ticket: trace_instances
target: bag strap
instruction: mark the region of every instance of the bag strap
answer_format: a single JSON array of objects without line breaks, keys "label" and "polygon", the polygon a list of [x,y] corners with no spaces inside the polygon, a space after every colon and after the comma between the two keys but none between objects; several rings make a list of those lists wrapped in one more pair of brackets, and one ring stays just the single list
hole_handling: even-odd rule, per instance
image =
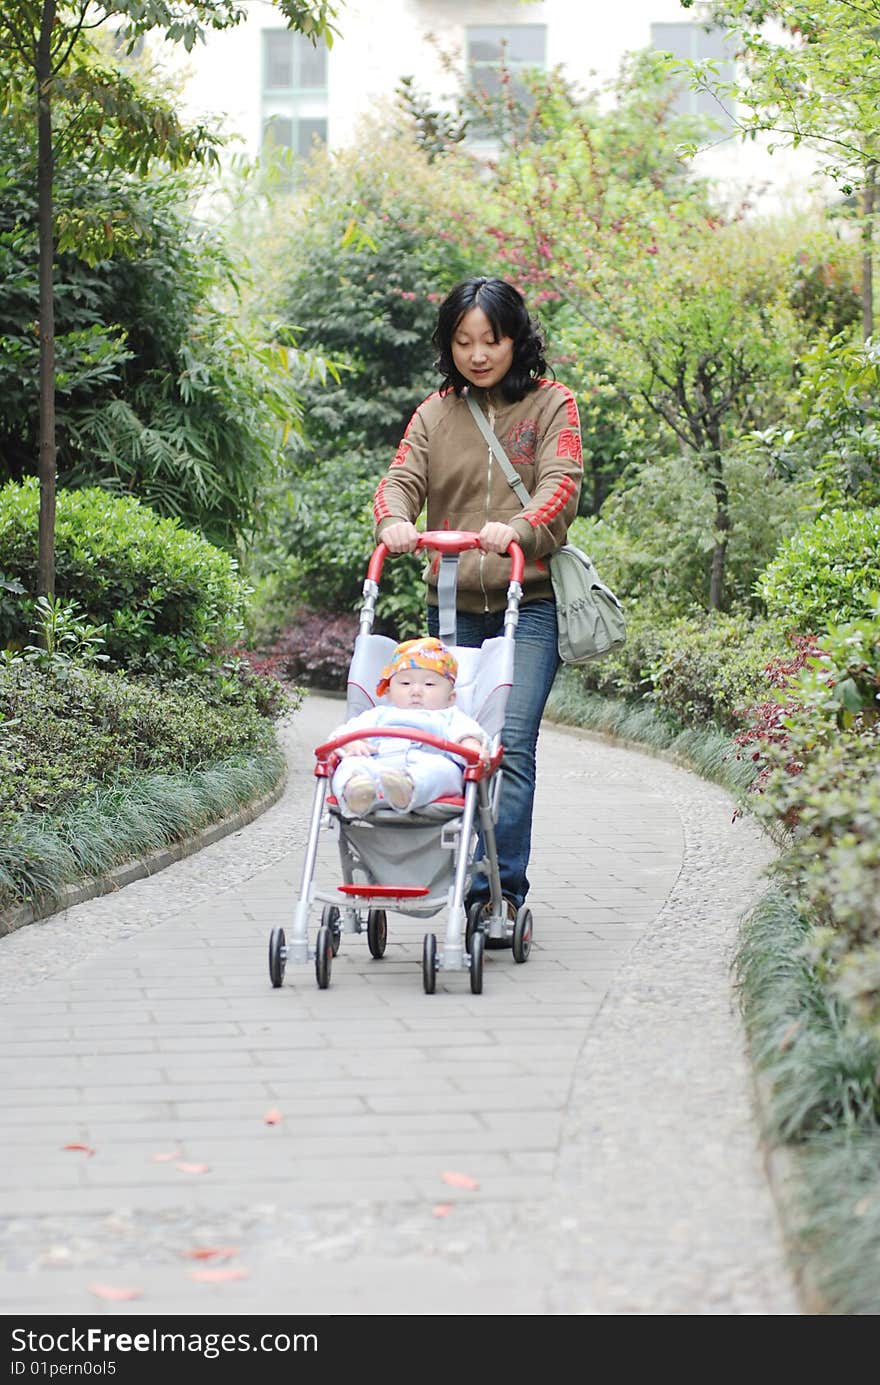
[{"label": "bag strap", "polygon": [[517,474],[504,449],[488,422],[482,411],[470,395],[469,391],[465,391],[466,402],[479,428],[500,465],[511,487],[525,508],[533,499]]}]

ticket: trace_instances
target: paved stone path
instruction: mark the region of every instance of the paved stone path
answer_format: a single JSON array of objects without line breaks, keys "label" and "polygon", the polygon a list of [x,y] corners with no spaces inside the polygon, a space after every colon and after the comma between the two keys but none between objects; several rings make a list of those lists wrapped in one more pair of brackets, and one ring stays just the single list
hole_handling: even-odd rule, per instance
[{"label": "paved stone path", "polygon": [[[751,822],[736,821],[726,793],[661,760],[546,725],[541,735],[532,883],[536,938],[528,964],[516,965],[508,951],[486,953],[483,995],[471,996],[466,973],[439,972],[436,995],[424,996],[419,969],[423,921],[390,915],[387,956],[371,960],[364,937],[345,937],[326,992],[316,989],[313,965],[290,968],[280,991],[268,984],[268,931],[291,922],[312,793],[311,750],[340,718],[339,702],[312,695],[286,730],[292,773],[284,798],[255,823],[162,872],[0,939],[0,1084],[6,1139],[0,1174],[0,1302],[3,1314],[262,1314],[799,1315],[758,1144],[730,965],[739,912],[758,889],[771,850]],[[136,1299],[114,1303],[94,1296],[95,1283],[140,1291]],[[336,878],[335,844],[325,837],[319,879]],[[205,1268],[237,1269],[242,1276],[210,1283],[192,1276]],[[234,1247],[227,1259],[194,1260],[191,1251]],[[447,1173],[466,1175],[477,1187],[451,1186]]]}]

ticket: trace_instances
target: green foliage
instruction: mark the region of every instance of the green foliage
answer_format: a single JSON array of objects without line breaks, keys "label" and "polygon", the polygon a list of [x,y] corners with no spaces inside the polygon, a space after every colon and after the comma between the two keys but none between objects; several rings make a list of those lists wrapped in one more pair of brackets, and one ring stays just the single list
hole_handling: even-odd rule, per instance
[{"label": "green foliage", "polygon": [[[273,573],[260,595],[271,608],[304,606],[327,611],[348,612],[357,606],[373,541],[372,496],[415,407],[437,382],[430,340],[439,299],[467,270],[467,262],[443,228],[463,194],[443,172],[431,173],[427,159],[392,124],[367,125],[362,140],[329,165],[318,167],[286,226],[285,246],[279,249],[284,310],[291,330],[305,351],[319,351],[341,365],[337,379],[300,381],[307,407],[304,447],[288,461],[288,473],[275,489],[272,530],[251,555],[249,570],[256,583]],[[424,589],[414,572],[390,564],[378,616],[402,633],[422,628]],[[256,626],[284,625],[267,616],[255,610]],[[377,160],[384,172],[376,178]]]},{"label": "green foliage", "polygon": [[55,672],[24,664],[0,669],[0,821],[8,825],[20,814],[32,812],[58,813],[71,802],[85,799],[103,785],[130,780],[140,774],[196,769],[238,753],[265,752],[273,745],[272,723],[258,712],[254,697],[232,696],[215,680],[204,678],[177,689],[150,681],[139,683],[119,674],[83,667],[75,680],[56,677]]},{"label": "green foliage", "polygon": [[60,813],[24,812],[0,836],[0,910],[23,902],[45,908],[60,899],[63,887],[86,878],[101,877],[115,867],[182,840],[275,788],[285,771],[283,752],[275,745],[266,750],[237,754],[203,769],[125,776],[95,789],[85,798],[74,798]]},{"label": "green foliage", "polygon": [[763,750],[770,771],[753,808],[760,818],[784,824],[791,833],[778,867],[815,926],[809,949],[823,980],[876,1039],[880,1039],[880,918],[876,906],[880,893],[880,840],[876,828],[880,815],[880,596],[876,597],[871,618],[833,627],[822,637],[823,656],[811,659],[785,693],[796,705],[783,720],[786,737],[768,742]]},{"label": "green foliage", "polygon": [[743,709],[758,698],[765,685],[764,669],[769,660],[778,654],[785,641],[781,631],[775,624],[738,615],[711,613],[693,619],[679,619],[663,629],[663,654],[646,668],[652,688],[651,699],[686,725],[699,726],[709,723],[730,731],[740,726]]},{"label": "green foliage", "polygon": [[678,725],[697,728],[709,725],[728,731],[738,728],[741,720],[739,713],[766,690],[765,665],[785,647],[784,633],[777,624],[743,614],[699,613],[669,621],[653,618],[650,614],[635,607],[628,622],[627,643],[622,649],[579,671],[584,685],[612,697],[648,702]]},{"label": "green foliage", "polygon": [[808,527],[797,532],[785,542],[758,580],[757,587],[770,613],[790,622],[803,632],[818,633],[834,623],[860,618],[870,610],[873,594],[880,591],[880,508],[865,510],[837,510],[821,515]]},{"label": "green foliage", "polygon": [[104,625],[97,626],[79,616],[79,608],[76,602],[66,603],[55,597],[39,596],[35,603],[36,626],[30,632],[39,641],[38,645],[27,645],[20,656],[3,650],[6,662],[25,662],[53,671],[58,680],[73,676],[79,666],[109,661],[109,656],[102,653]]},{"label": "green foliage", "polygon": [[[140,37],[157,29],[162,30],[166,39],[182,43],[188,53],[203,39],[205,28],[224,29],[235,26],[243,17],[242,7],[234,0],[189,0],[184,7],[172,0],[115,0],[109,8],[123,19],[119,36],[131,45]],[[313,44],[322,39],[329,48],[339,31],[334,22],[339,17],[339,5],[333,0],[272,0],[273,6],[287,22],[288,26],[305,35]]]},{"label": "green foliage", "polygon": [[603,338],[585,331],[581,321],[563,308],[543,310],[552,322],[553,366],[558,375],[576,396],[581,426],[584,475],[579,504],[580,516],[598,515],[607,496],[617,486],[629,467],[648,457],[657,457],[670,450],[669,440],[661,423],[642,398],[633,394],[627,380],[622,378]]},{"label": "green foliage", "polygon": [[460,98],[456,110],[451,112],[433,107],[426,96],[415,86],[413,77],[408,75],[401,78],[396,91],[397,99],[401,109],[412,124],[416,144],[431,163],[445,154],[454,146],[461,143],[466,136],[470,119]]},{"label": "green foliage", "polygon": [[[132,498],[112,496],[97,488],[79,491],[62,491],[58,494],[56,567],[58,595],[66,602],[77,601],[93,623],[105,626],[106,652],[114,666],[135,670],[175,672],[208,666],[235,638],[247,593],[234,560],[173,520],[161,518]],[[11,482],[0,491],[0,565],[32,593],[35,585],[39,497],[36,481],[32,477],[18,486]],[[9,645],[23,644],[31,617],[32,603],[22,599],[17,608],[1,611],[0,640]]]},{"label": "green foliage", "polygon": [[[711,478],[688,458],[676,453],[633,465],[603,505],[601,521],[578,520],[571,532],[573,542],[594,554],[601,573],[631,611],[646,604],[665,620],[686,613],[694,606],[709,607],[712,554],[716,539],[715,504]],[[723,609],[755,607],[754,582],[776,551],[781,539],[792,533],[814,502],[809,488],[792,484],[768,472],[765,463],[744,451],[730,453],[725,464],[730,526],[727,543]]]},{"label": "green foliage", "polygon": [[[394,126],[367,125],[361,141],[317,171],[290,223],[282,307],[301,344],[347,363],[337,387],[305,388],[309,406],[308,438],[322,462],[337,449],[395,448],[415,404],[437,381],[430,338],[442,294],[470,270],[470,261],[443,227],[450,225],[453,206],[443,208],[443,195],[449,180],[445,173],[430,174],[428,162]],[[384,174],[375,176],[381,162]]]},{"label": "green foliage", "polygon": [[812,925],[792,897],[778,886],[767,891],[744,918],[735,963],[752,1060],[757,1071],[765,1079],[761,1115],[765,1136],[774,1143],[796,1144],[826,1132],[874,1124],[880,1117],[875,1073],[880,1057],[877,1045],[855,1024],[845,1008],[829,994],[807,955]]},{"label": "green foliage", "polygon": [[818,341],[800,362],[802,374],[789,417],[777,427],[755,436],[755,445],[781,474],[797,474],[812,479],[824,507],[831,508],[867,508],[880,505],[880,344],[870,339],[861,346],[842,336],[830,342]]},{"label": "green foliage", "polygon": [[[291,612],[302,603],[329,612],[352,612],[359,607],[368,562],[374,547],[372,498],[384,458],[355,454],[348,458],[334,459],[322,466],[313,463],[295,471],[288,493],[282,498],[274,516],[273,557],[266,550],[258,562],[266,574],[259,580],[248,618],[250,629],[261,632],[264,639],[286,627]],[[420,632],[424,622],[425,586],[421,578],[422,563],[389,560],[383,572],[376,628],[399,632],[400,639]]]},{"label": "green foliage", "polygon": [[[811,142],[823,152],[829,173],[848,191],[869,166],[880,161],[880,139],[876,115],[880,99],[880,81],[875,60],[880,9],[878,0],[842,4],[834,0],[713,0],[709,8],[710,15],[730,30],[741,56],[736,81],[725,88],[707,71],[699,83],[719,92],[726,105],[738,98],[738,120],[745,137],[761,131],[775,132],[783,146]],[[689,7],[694,0],[682,0]]]},{"label": "green foliage", "polygon": [[790,257],[788,303],[812,334],[819,334],[823,339],[848,332],[859,322],[861,311],[857,249],[850,238],[834,234],[828,226],[820,225],[805,236],[802,217],[799,225],[782,228],[796,247]]},{"label": "green foliage", "polygon": [[[56,201],[61,221],[83,195],[103,227],[117,228],[96,264],[77,232],[58,255],[56,274],[56,377],[58,469],[65,486],[99,484],[142,498],[160,513],[177,518],[225,547],[251,536],[262,520],[266,492],[278,471],[285,439],[296,437],[302,406],[290,366],[301,359],[296,351],[274,345],[272,324],[242,324],[214,304],[220,284],[237,282],[239,273],[217,232],[195,222],[188,204],[195,187],[189,177],[168,174],[135,180],[112,171],[88,171],[63,164],[56,177]],[[37,203],[31,180],[32,149],[0,122],[0,174],[5,184],[0,208],[0,391],[0,478],[18,479],[34,471],[37,453],[39,344],[34,325],[37,314]]]},{"label": "green foliage", "polygon": [[748,760],[738,758],[733,754],[729,737],[712,726],[684,726],[663,709],[646,702],[634,702],[590,691],[584,684],[580,669],[563,666],[556,678],[547,707],[547,714],[551,719],[635,743],[649,751],[661,752],[706,778],[718,783],[739,796],[754,779],[754,768]]}]

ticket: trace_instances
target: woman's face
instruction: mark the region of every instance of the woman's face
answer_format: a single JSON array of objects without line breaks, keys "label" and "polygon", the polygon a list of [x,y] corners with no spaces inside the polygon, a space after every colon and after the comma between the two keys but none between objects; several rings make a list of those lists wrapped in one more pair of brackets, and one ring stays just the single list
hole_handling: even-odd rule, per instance
[{"label": "woman's face", "polygon": [[471,384],[488,389],[499,383],[510,369],[513,359],[514,342],[511,337],[502,337],[496,340],[493,328],[484,311],[477,306],[465,313],[459,321],[452,335],[452,357],[457,370]]}]

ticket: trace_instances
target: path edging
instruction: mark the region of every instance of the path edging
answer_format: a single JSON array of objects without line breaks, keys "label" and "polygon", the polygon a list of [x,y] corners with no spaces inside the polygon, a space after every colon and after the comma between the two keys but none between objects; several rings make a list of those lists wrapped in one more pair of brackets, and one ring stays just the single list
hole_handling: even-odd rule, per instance
[{"label": "path edging", "polygon": [[[796,1290],[807,1315],[826,1315],[830,1312],[813,1267],[799,1246],[797,1209],[802,1177],[795,1153],[781,1144],[772,1144],[762,1135],[760,1142],[762,1158],[768,1182],[773,1194]],[[556,730],[568,731],[576,735],[646,754],[664,761],[704,779],[694,764],[675,752],[646,744],[634,739],[557,720],[547,713],[547,719]],[[763,1114],[769,1107],[769,1091],[766,1079],[754,1069],[750,1059],[753,1098],[758,1115],[758,1130],[764,1125]],[[777,848],[781,844],[766,824],[759,824]],[[727,786],[707,779],[725,792],[731,794]]]},{"label": "path edging", "polygon": [[277,802],[285,791],[289,770],[286,760],[277,782],[267,793],[241,806],[232,814],[179,841],[122,864],[100,877],[91,877],[64,887],[51,900],[19,906],[0,916],[0,936],[7,935],[26,925],[43,920],[93,898],[113,892],[137,880],[148,877],[201,850],[253,821]]}]

